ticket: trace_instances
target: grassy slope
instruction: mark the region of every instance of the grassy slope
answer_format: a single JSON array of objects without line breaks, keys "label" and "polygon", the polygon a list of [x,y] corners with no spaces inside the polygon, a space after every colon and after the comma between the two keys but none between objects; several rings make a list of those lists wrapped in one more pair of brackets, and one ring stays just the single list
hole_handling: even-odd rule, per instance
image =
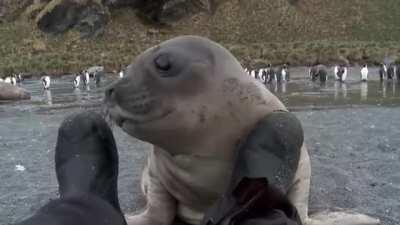
[{"label": "grassy slope", "polygon": [[97,64],[105,65],[108,70],[118,69],[120,64],[126,64],[133,60],[135,56],[148,47],[175,36],[185,34],[195,34],[205,36],[220,42],[227,47],[245,64],[253,64],[259,61],[267,61],[276,64],[288,61],[293,64],[308,64],[318,60],[322,62],[377,62],[388,56],[397,57],[400,53],[400,3],[396,0],[299,0],[298,5],[292,6],[285,0],[231,0],[222,5],[214,16],[202,13],[168,28],[153,28],[140,23],[131,9],[112,10],[112,19],[102,37],[90,40],[80,40],[78,34],[73,31],[61,36],[53,37],[45,35],[24,19],[8,23],[0,24],[0,73],[6,74],[12,71],[47,72],[56,73],[76,71],[84,67]]}]

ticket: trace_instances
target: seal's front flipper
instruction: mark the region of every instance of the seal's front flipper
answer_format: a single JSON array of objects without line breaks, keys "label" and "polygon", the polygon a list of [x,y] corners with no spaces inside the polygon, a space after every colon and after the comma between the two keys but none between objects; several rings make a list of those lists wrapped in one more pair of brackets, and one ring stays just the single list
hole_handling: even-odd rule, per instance
[{"label": "seal's front flipper", "polygon": [[159,177],[158,169],[160,165],[154,159],[156,150],[154,148],[150,153],[147,164],[142,176],[142,188],[143,192],[146,197],[146,207],[144,211],[139,214],[131,215],[126,215],[127,225],[170,225],[174,220],[176,215],[177,209],[177,202],[175,198],[170,194],[163,184]]},{"label": "seal's front flipper", "polygon": [[235,189],[231,195],[224,195],[217,203],[217,204],[208,211],[201,224],[204,225],[224,225],[226,224],[233,225],[302,225],[300,218],[297,213],[296,209],[282,192],[268,183],[265,178],[243,178]]},{"label": "seal's front flipper", "polygon": [[164,187],[160,181],[147,169],[143,179],[146,184],[146,207],[145,211],[139,214],[135,215],[126,215],[126,220],[128,225],[168,225],[172,224],[176,214],[176,201],[168,192]]},{"label": "seal's front flipper", "polygon": [[301,221],[296,209],[287,198],[286,193],[289,189],[296,171],[300,156],[300,150],[303,143],[303,133],[301,125],[295,116],[290,113],[278,111],[267,116],[259,122],[243,143],[238,147],[237,158],[230,184],[227,191],[219,200],[216,205],[209,210],[204,218],[202,224],[206,225],[221,224],[239,224],[286,225],[302,225]]},{"label": "seal's front flipper", "polygon": [[307,219],[305,224],[308,225],[376,225],[380,224],[380,220],[366,215],[342,211],[344,212],[321,212],[313,214]]}]

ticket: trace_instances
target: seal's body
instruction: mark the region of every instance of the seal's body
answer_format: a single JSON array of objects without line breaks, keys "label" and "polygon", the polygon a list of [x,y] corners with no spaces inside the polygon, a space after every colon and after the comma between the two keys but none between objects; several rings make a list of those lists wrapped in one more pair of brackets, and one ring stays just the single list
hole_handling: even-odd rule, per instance
[{"label": "seal's body", "polygon": [[[199,224],[205,212],[221,195],[228,185],[234,162],[234,150],[260,120],[271,113],[278,111],[287,111],[284,105],[259,82],[248,76],[239,63],[227,50],[218,44],[207,39],[193,36],[182,36],[165,42],[144,52],[127,69],[126,75],[106,91],[106,102],[111,118],[127,133],[139,139],[152,143],[154,147],[149,157],[147,166],[142,176],[142,188],[147,200],[146,210],[141,214],[127,217],[127,223],[134,225],[170,225],[176,216],[191,224]],[[308,199],[310,180],[310,165],[308,153],[303,144],[295,176],[288,194],[291,202],[296,206],[303,221],[307,220]]]},{"label": "seal's body", "polygon": [[[276,110],[286,110],[283,104],[259,82],[248,76],[234,57],[221,46],[206,39],[195,37],[181,37],[166,42],[147,51],[137,58],[136,63],[128,67],[127,75],[107,92],[107,102],[113,119],[128,133],[142,140],[152,143],[156,146],[150,155],[148,167],[144,174],[143,183],[149,206],[143,217],[128,218],[132,224],[145,218],[150,218],[160,223],[173,220],[176,214],[187,223],[197,224],[201,221],[204,212],[219,196],[226,187],[230,175],[234,157],[233,150],[238,143],[261,118]],[[160,211],[162,216],[150,217],[152,210]]]},{"label": "seal's body", "polygon": [[30,93],[26,90],[20,87],[12,85],[8,83],[2,82],[0,82],[0,100],[17,100],[30,99]]}]

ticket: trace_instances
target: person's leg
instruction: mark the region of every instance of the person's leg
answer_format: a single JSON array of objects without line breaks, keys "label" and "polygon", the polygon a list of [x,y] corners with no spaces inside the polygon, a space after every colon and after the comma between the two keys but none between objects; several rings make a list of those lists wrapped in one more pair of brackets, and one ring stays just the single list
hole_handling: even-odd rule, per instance
[{"label": "person's leg", "polygon": [[59,185],[60,199],[53,200],[40,209],[31,217],[18,224],[20,225],[68,225],[72,224],[89,225],[125,225],[126,223],[119,206],[117,189],[118,169],[118,155],[113,135],[107,124],[100,115],[92,112],[85,112],[70,116],[65,119],[59,129],[57,143],[55,153],[55,159],[56,173]]},{"label": "person's leg", "polygon": [[231,184],[226,192],[213,208],[207,212],[202,224],[207,225],[231,223],[239,224],[288,225],[299,225],[302,223],[295,207],[289,200],[286,195],[292,184],[299,163],[301,148],[303,144],[303,131],[300,123],[293,114],[286,112],[275,112],[265,117],[256,127],[238,148],[237,159],[231,180]]}]

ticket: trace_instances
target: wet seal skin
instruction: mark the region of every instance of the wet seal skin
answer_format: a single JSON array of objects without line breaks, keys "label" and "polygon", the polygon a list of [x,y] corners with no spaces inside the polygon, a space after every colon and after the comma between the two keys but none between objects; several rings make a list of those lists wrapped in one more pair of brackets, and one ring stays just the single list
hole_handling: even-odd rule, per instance
[{"label": "wet seal skin", "polygon": [[[220,45],[205,38],[194,36],[181,36],[164,42],[143,52],[128,68],[126,76],[106,90],[105,104],[113,121],[127,133],[141,140],[152,143],[154,147],[149,156],[148,163],[143,172],[142,181],[142,190],[147,200],[147,206],[140,215],[127,215],[127,222],[131,225],[170,225],[176,217],[190,224],[200,224],[206,210],[216,202],[228,185],[231,175],[238,141],[243,140],[260,120],[275,111],[287,111],[284,105],[259,82],[247,75],[241,65],[230,52]],[[302,144],[298,165],[292,165],[296,170],[287,194],[291,203],[296,207],[302,220],[307,224],[316,224],[321,221],[308,217],[308,203],[311,169],[307,148]],[[361,220],[352,220],[357,224]],[[328,218],[324,213],[322,219]]]},{"label": "wet seal skin", "polygon": [[117,189],[118,169],[118,155],[113,135],[107,124],[100,115],[93,112],[84,112],[67,117],[60,126],[55,153],[55,162],[57,179],[59,184],[59,191],[60,195],[59,199],[53,200],[48,203],[40,209],[31,217],[17,224],[18,225],[69,225],[73,224],[88,225],[125,225],[126,222],[120,208]]},{"label": "wet seal skin", "polygon": [[30,99],[30,93],[26,90],[22,88],[11,84],[0,82],[0,101],[5,100],[19,100]]}]

